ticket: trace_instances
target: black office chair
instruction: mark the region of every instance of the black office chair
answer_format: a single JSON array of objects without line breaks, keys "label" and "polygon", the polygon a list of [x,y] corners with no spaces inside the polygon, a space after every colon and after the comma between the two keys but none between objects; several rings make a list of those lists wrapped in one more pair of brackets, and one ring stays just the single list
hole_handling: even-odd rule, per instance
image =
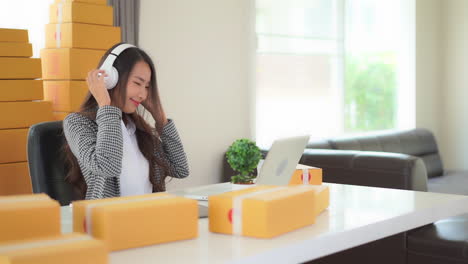
[{"label": "black office chair", "polygon": [[28,137],[28,144],[27,146],[29,169],[32,185],[34,193],[46,193],[52,198],[60,202],[61,205],[68,205],[73,199],[73,191],[71,185],[64,180],[67,172],[62,148],[65,139],[63,132],[62,121],[55,121],[51,122],[45,122],[36,124],[30,127]]}]

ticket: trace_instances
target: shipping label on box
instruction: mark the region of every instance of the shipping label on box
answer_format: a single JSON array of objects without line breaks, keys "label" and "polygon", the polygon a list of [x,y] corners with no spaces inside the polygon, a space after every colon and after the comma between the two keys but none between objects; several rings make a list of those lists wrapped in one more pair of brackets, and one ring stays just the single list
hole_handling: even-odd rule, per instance
[{"label": "shipping label on box", "polygon": [[73,23],[64,23],[60,24],[46,24],[46,41],[45,48],[71,48],[94,49],[106,50],[110,48],[121,41],[121,34],[120,27]]},{"label": "shipping label on box", "polygon": [[111,251],[145,246],[155,244],[194,238],[198,236],[198,210],[197,201],[164,193],[156,193],[154,194],[111,198],[96,200],[77,201],[73,203],[73,227],[75,232],[85,232],[100,240],[104,241]]},{"label": "shipping label on box", "polygon": [[5,243],[15,241],[40,238],[41,237],[53,236],[60,235],[61,230],[60,221],[60,204],[45,194],[33,194],[29,195],[5,196],[0,197],[0,243]]}]

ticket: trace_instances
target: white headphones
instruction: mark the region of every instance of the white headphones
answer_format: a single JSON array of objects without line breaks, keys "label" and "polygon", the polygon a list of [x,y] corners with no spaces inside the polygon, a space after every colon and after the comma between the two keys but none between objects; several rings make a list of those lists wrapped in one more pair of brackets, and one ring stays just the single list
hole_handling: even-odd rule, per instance
[{"label": "white headphones", "polygon": [[[119,75],[117,70],[113,65],[114,62],[119,55],[126,49],[136,47],[136,46],[129,44],[120,44],[112,50],[102,64],[100,68],[101,70],[105,70],[105,71],[108,76],[104,78],[105,85],[108,90],[113,89],[116,85],[119,79]],[[99,73],[98,76],[100,76]]]}]

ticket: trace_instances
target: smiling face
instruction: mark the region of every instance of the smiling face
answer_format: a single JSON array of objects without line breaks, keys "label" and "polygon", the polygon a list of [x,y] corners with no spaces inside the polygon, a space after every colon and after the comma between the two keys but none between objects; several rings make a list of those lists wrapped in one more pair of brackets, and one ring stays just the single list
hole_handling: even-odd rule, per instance
[{"label": "smiling face", "polygon": [[126,89],[127,91],[125,103],[122,111],[129,114],[135,112],[139,104],[147,98],[148,94],[151,77],[151,71],[149,65],[143,61],[138,61],[135,65],[129,75]]}]

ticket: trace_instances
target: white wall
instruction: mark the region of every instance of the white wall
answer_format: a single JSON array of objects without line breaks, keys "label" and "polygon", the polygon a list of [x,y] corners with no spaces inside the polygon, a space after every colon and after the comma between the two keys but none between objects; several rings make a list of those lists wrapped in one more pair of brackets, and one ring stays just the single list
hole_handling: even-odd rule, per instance
[{"label": "white wall", "polygon": [[443,103],[441,123],[441,142],[445,166],[452,169],[468,169],[468,106],[467,102],[468,98],[468,0],[443,0],[442,13],[442,32],[441,39],[444,39],[443,48],[444,54],[441,66],[444,68],[441,88],[441,99]]},{"label": "white wall", "polygon": [[[141,0],[140,32],[140,46],[152,56],[156,62],[160,88],[165,108],[169,116],[175,120],[184,143],[191,167],[191,178],[181,181],[173,180],[167,188],[175,188],[216,182],[221,172],[221,155],[234,140],[241,137],[252,137],[254,109],[251,102],[255,99],[251,83],[252,65],[251,61],[253,48],[249,46],[253,41],[253,0],[213,0],[185,1]],[[468,95],[468,0],[416,0],[416,126],[428,128],[434,132],[440,148],[446,169],[468,169],[468,105],[464,103]]]},{"label": "white wall", "polygon": [[159,86],[165,111],[176,123],[188,157],[191,173],[188,179],[180,180],[173,179],[167,186],[168,190],[217,182],[221,174],[222,155],[234,140],[243,137],[251,137],[251,99],[250,79],[251,67],[250,57],[253,32],[251,12],[254,12],[251,1],[247,0],[203,0],[195,1],[173,0],[141,0],[141,7],[139,43],[142,48],[149,53],[155,62]]},{"label": "white wall", "polygon": [[428,128],[434,132],[441,152],[444,165],[446,169],[468,169],[468,105],[466,101],[468,97],[468,0],[417,0],[416,11],[417,18],[416,49],[416,126]]},{"label": "white wall", "polygon": [[426,128],[432,131],[440,143],[441,136],[440,131],[441,107],[442,107],[441,96],[442,69],[441,62],[441,57],[442,53],[441,48],[441,4],[441,0],[417,0],[416,3],[416,89],[416,127]]}]

